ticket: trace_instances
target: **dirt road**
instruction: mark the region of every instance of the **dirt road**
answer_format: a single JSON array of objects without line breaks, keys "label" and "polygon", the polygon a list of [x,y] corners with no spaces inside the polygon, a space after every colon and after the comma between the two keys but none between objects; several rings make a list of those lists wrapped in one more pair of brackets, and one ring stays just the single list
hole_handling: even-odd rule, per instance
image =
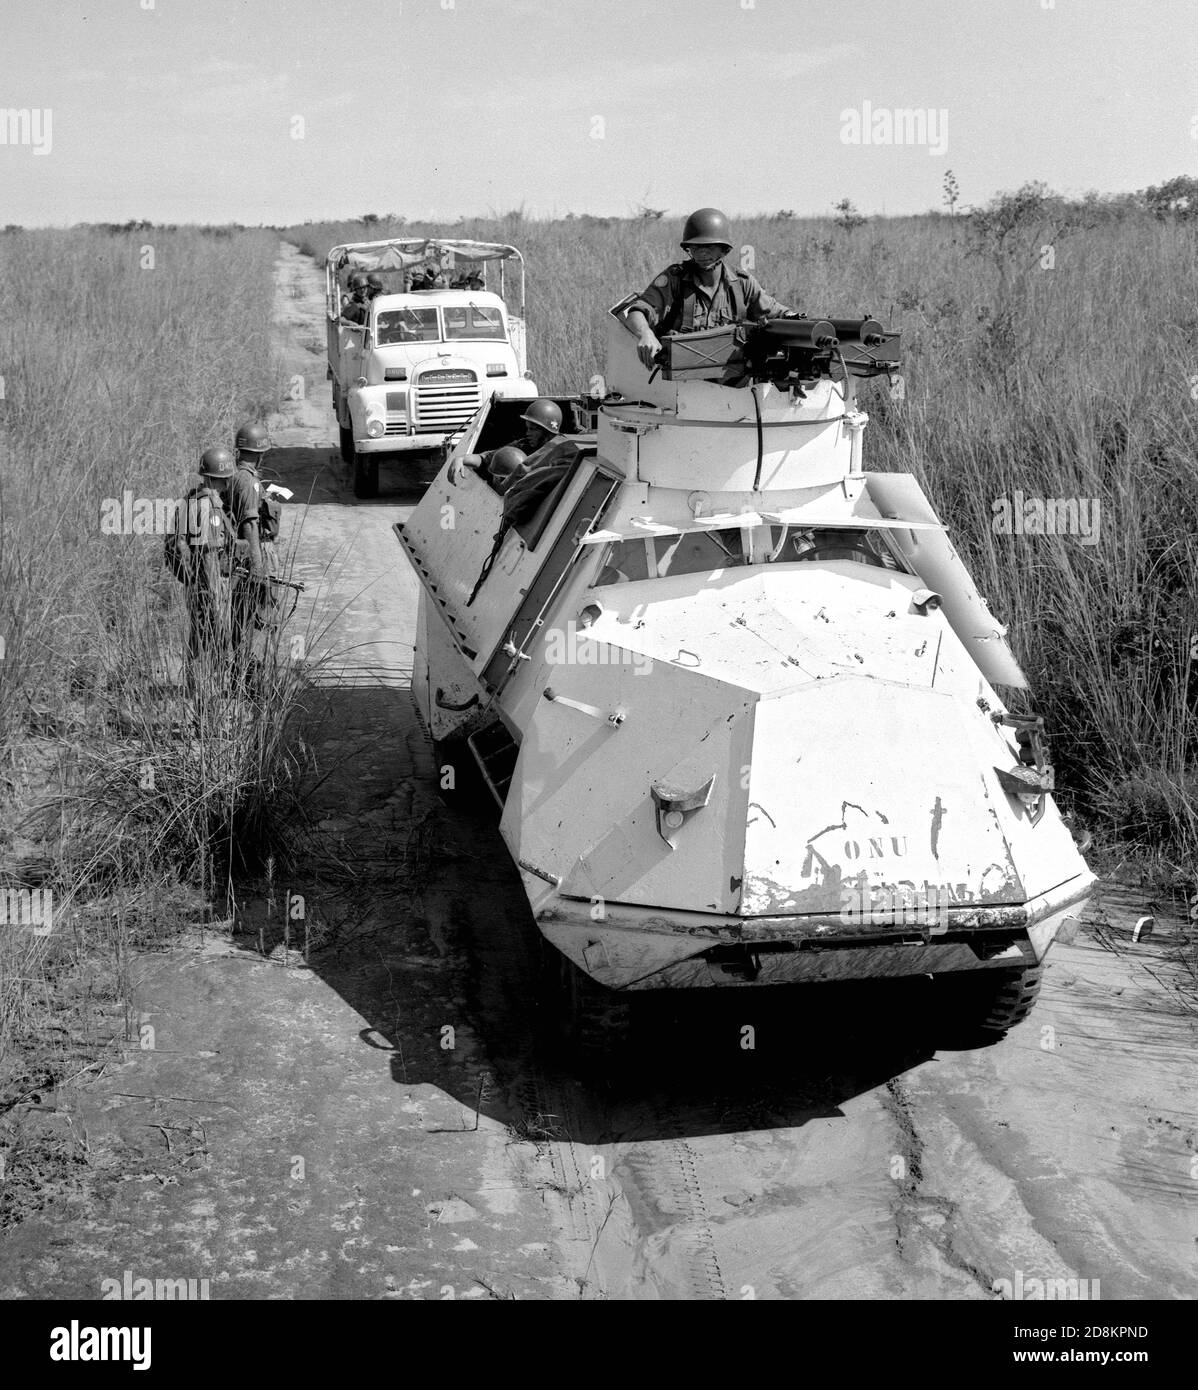
[{"label": "dirt road", "polygon": [[[84,1087],[43,1098],[63,1132],[86,1136],[86,1171],[0,1244],[0,1296],[98,1296],[103,1278],[208,1278],[211,1297],[994,1299],[997,1280],[1068,1279],[1091,1298],[1192,1298],[1198,1290],[1198,1132],[1193,1017],[1170,1009],[1168,935],[1132,944],[1128,927],[1144,905],[1108,888],[1075,945],[1056,948],[1034,1019],[997,1046],[974,1052],[934,1051],[915,996],[830,987],[819,1008],[796,1017],[793,997],[721,992],[652,1019],[633,1074],[601,1087],[582,1086],[556,1058],[532,1005],[534,955],[520,886],[494,829],[445,811],[433,796],[431,756],[408,696],[416,590],[389,526],[409,513],[419,489],[383,471],[380,501],[356,503],[338,456],[325,376],[321,283],[312,263],[285,246],[278,261],[280,349],[307,392],[273,423],[273,465],[304,507],[297,568],[314,598],[295,620],[319,669],[304,736],[324,779],[311,796],[304,872],[246,899],[239,935],[206,934],[140,964],[139,1006],[155,1037]],[[293,948],[307,930],[311,969],[285,951],[283,893],[302,894],[305,916],[290,923]]]}]

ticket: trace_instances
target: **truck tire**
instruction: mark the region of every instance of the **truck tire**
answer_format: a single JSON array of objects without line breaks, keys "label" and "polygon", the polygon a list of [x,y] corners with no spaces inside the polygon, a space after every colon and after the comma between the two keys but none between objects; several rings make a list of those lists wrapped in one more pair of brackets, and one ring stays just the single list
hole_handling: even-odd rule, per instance
[{"label": "truck tire", "polygon": [[378,494],[378,456],[362,454],[353,449],[351,436],[351,446],[353,477],[353,490],[355,497],[365,499],[376,498]]},{"label": "truck tire", "polygon": [[950,1045],[964,1048],[984,1046],[1001,1040],[1009,1031],[1027,1018],[1037,1001],[1043,978],[1043,963],[1012,971],[994,971],[958,979],[948,977],[940,982],[945,987]]},{"label": "truck tire", "polygon": [[351,428],[339,427],[339,440],[341,457],[346,464],[352,464],[354,457],[353,433]]}]

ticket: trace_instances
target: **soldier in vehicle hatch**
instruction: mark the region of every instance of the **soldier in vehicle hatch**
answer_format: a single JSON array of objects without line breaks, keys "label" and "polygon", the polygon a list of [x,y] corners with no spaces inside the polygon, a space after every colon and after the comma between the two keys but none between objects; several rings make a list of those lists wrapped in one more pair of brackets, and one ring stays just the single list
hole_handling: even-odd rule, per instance
[{"label": "soldier in vehicle hatch", "polygon": [[[563,419],[561,410],[555,402],[546,398],[539,398],[531,402],[520,419],[527,425],[524,433],[503,448],[513,445],[524,453],[528,459],[533,460],[538,451],[562,440],[561,429]],[[464,455],[457,462],[458,466],[474,469],[488,477],[494,456],[499,450]],[[515,472],[527,471],[522,466],[506,479],[510,482],[516,482]],[[535,459],[529,466],[536,467]]]},{"label": "soldier in vehicle hatch", "polygon": [[746,319],[760,320],[785,316],[797,317],[797,313],[767,293],[753,275],[730,268],[724,261],[733,248],[727,217],[716,208],[703,208],[692,213],[685,221],[681,244],[690,259],[669,265],[624,312],[625,326],[637,337],[639,358],[651,370],[661,346],[660,335],[717,327]]}]

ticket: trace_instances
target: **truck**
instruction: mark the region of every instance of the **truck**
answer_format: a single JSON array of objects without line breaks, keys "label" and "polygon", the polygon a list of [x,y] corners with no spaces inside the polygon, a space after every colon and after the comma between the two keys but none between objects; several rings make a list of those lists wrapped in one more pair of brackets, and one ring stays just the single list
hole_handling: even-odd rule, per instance
[{"label": "truck", "polygon": [[[527,369],[523,258],[515,246],[438,238],[409,238],[337,245],[326,258],[326,302],[328,367],[342,458],[352,469],[355,497],[377,497],[379,463],[443,458],[456,434],[493,395],[528,400],[538,393]],[[353,273],[377,275],[383,289],[370,301],[363,324],[344,317]],[[413,288],[434,273],[441,277],[445,288]]]},{"label": "truck", "polygon": [[666,337],[661,363],[649,372],[614,306],[602,399],[571,398],[562,436],[526,465],[545,484],[519,505],[486,474],[485,454],[517,432],[510,408],[497,398],[473,422],[420,503],[394,532],[421,585],[412,694],[435,744],[442,788],[476,774],[522,882],[569,1041],[590,1064],[613,1053],[635,1000],[674,991],[785,986],[801,996],[830,982],[928,977],[952,1038],[972,1046],[1000,1038],[1032,1010],[1052,940],[1074,932],[1095,879],[1056,804],[1048,732],[1010,645],[914,476],[864,468],[861,383],[900,370],[900,339],[871,318],[783,320]]}]

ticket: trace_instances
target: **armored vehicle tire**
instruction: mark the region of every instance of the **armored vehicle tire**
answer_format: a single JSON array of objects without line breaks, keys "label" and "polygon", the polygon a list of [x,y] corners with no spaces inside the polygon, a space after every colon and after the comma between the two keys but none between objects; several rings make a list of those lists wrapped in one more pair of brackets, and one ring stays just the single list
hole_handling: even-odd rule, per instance
[{"label": "armored vehicle tire", "polygon": [[344,427],[339,427],[339,446],[342,459],[347,464],[352,464],[354,460],[353,436],[352,429]]},{"label": "armored vehicle tire", "polygon": [[1036,1003],[1043,978],[1044,965],[1040,964],[1013,971],[986,972],[978,976],[968,975],[961,979],[948,978],[940,982],[945,988],[948,1006],[947,1022],[951,1046],[976,1047],[1001,1040],[1009,1030],[1027,1018]]},{"label": "armored vehicle tire", "polygon": [[352,437],[351,444],[353,475],[353,490],[355,497],[365,499],[376,498],[378,494],[378,461],[375,455],[364,455],[352,449]]},{"label": "armored vehicle tire", "polygon": [[570,1061],[589,1070],[603,1063],[613,1067],[627,1058],[631,1047],[633,1016],[632,1000],[626,995],[600,985],[542,937],[543,991],[556,1026],[553,1030],[556,1040],[562,1044]]},{"label": "armored vehicle tire", "polygon": [[483,780],[473,755],[464,738],[453,738],[444,740],[432,740],[437,784],[441,797],[446,804],[461,812],[485,814],[494,808],[494,801]]}]

